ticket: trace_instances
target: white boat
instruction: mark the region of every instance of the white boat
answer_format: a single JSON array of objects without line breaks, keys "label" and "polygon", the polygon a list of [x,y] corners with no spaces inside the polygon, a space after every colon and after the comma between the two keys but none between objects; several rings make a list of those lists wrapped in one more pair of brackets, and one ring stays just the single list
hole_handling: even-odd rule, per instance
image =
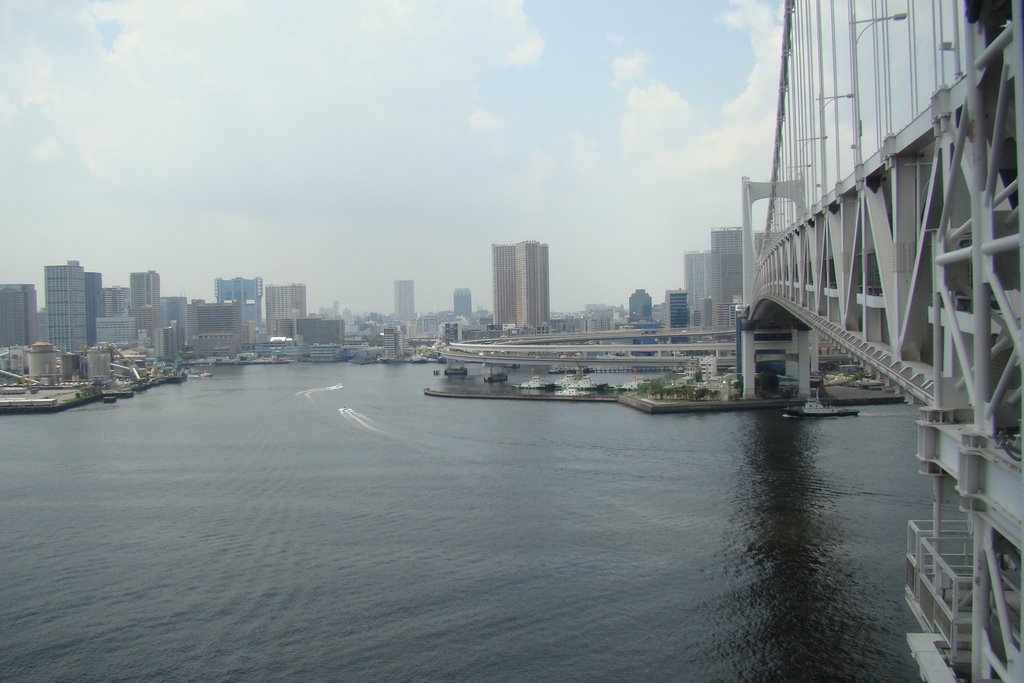
[{"label": "white boat", "polygon": [[784,410],[783,414],[788,417],[809,418],[855,416],[859,414],[858,410],[831,405],[822,402],[817,391],[815,391],[815,395],[811,398],[807,399],[802,406],[794,408],[788,408]]},{"label": "white boat", "polygon": [[538,390],[543,390],[547,389],[550,383],[545,382],[540,379],[539,375],[533,374],[528,381],[516,385],[517,389]]}]

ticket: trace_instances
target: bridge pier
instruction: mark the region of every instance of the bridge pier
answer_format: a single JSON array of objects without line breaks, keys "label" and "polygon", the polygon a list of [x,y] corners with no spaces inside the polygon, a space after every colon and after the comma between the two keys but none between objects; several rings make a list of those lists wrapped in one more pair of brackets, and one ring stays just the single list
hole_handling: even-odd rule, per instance
[{"label": "bridge pier", "polygon": [[795,339],[797,346],[797,359],[798,395],[803,398],[810,397],[810,385],[811,355],[809,346],[811,338],[810,331],[806,329],[796,329]]},{"label": "bridge pier", "polygon": [[756,368],[755,357],[755,333],[756,325],[750,321],[744,320],[737,324],[741,358],[739,359],[743,382],[743,398],[748,399],[756,398],[755,383]]}]

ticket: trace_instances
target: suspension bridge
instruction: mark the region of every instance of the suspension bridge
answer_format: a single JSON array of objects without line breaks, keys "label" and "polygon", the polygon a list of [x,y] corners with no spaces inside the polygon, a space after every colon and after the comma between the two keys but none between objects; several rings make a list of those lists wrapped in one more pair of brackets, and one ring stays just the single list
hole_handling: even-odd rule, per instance
[{"label": "suspension bridge", "polygon": [[[932,518],[908,522],[905,597],[921,628],[907,639],[924,681],[1024,681],[1022,656],[1021,557],[1024,496],[1020,453],[1022,332],[1021,328],[1022,224],[1018,171],[1024,161],[1020,132],[1024,129],[1022,0],[846,0],[786,0],[775,141],[770,178],[742,180],[744,243],[744,316],[741,322],[744,394],[752,397],[759,335],[788,327],[803,366],[822,335],[891,381],[921,406],[917,457],[921,473],[933,480]],[[754,206],[765,211],[764,240],[757,240],[753,224]]]}]

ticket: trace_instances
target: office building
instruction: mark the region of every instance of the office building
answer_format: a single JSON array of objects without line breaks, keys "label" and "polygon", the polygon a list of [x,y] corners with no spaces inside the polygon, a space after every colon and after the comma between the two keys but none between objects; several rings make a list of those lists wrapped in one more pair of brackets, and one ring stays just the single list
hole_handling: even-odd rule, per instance
[{"label": "office building", "polygon": [[27,346],[39,340],[39,335],[37,321],[37,296],[34,284],[0,284],[0,347],[19,346]]},{"label": "office building", "polygon": [[464,318],[468,320],[472,317],[472,301],[471,290],[467,288],[458,288],[454,290],[453,299],[453,309],[455,316]]},{"label": "office building", "polygon": [[86,330],[87,346],[93,346],[97,343],[96,332],[96,319],[100,314],[102,310],[102,274],[97,272],[85,272],[86,304]]},{"label": "office building", "polygon": [[335,318],[324,318],[309,317],[292,319],[292,330],[296,343],[309,345],[326,344],[335,344],[339,345],[344,343],[345,321]]},{"label": "office building", "polygon": [[127,316],[130,299],[130,291],[127,287],[121,286],[101,287],[101,303],[97,317]]},{"label": "office building", "polygon": [[49,342],[65,353],[83,350],[87,344],[85,272],[78,261],[68,261],[66,265],[44,266],[45,294],[49,338]]},{"label": "office building", "polygon": [[306,296],[306,284],[293,283],[286,285],[267,285],[265,289],[266,321],[266,330],[267,336],[276,336],[280,334],[277,328],[277,321],[307,317]]},{"label": "office building", "polygon": [[132,272],[129,277],[130,293],[129,310],[148,305],[159,306],[160,292],[160,277],[157,272],[151,270],[144,272]]},{"label": "office building", "polygon": [[253,335],[259,335],[265,331],[263,313],[264,283],[261,277],[248,278],[236,277],[231,279],[215,278],[215,298],[217,303],[231,303],[238,302],[242,304],[243,325],[253,329]]},{"label": "office building", "polygon": [[135,318],[127,315],[98,317],[96,322],[97,334],[97,343],[110,343],[118,345],[127,345],[134,344],[137,339],[137,331]]},{"label": "office building", "polygon": [[723,317],[718,315],[719,311],[728,311],[722,304],[731,304],[737,296],[742,298],[743,281],[742,258],[742,228],[713,228],[711,232],[711,248],[709,254],[709,260],[706,264],[708,275],[708,294],[713,300],[716,314],[715,325],[721,327],[730,327],[729,320],[735,317],[733,312]]},{"label": "office building", "polygon": [[691,251],[684,253],[684,284],[689,296],[689,301],[691,308],[691,318],[693,317],[692,312],[701,308],[703,300],[708,296],[708,271],[709,251]]},{"label": "office building", "polygon": [[643,289],[637,289],[629,296],[628,317],[628,322],[632,323],[639,322],[651,322],[652,318],[652,297]]},{"label": "office building", "polygon": [[182,296],[177,296],[173,297],[161,297],[160,302],[160,327],[165,328],[176,322],[181,330],[184,339],[189,339],[189,334],[187,316],[188,302],[186,297]]},{"label": "office building", "polygon": [[414,289],[414,281],[410,280],[396,280],[394,283],[394,313],[395,319],[403,322],[410,323],[416,320]]},{"label": "office building", "polygon": [[494,325],[513,325],[517,327],[538,329],[550,322],[549,272],[548,245],[533,241],[526,241],[511,245],[492,244],[492,280],[494,299]]},{"label": "office building", "polygon": [[192,332],[192,345],[194,354],[199,357],[227,357],[236,356],[241,347],[243,331],[241,303],[208,303],[201,301],[193,301],[189,306],[189,327]]},{"label": "office building", "polygon": [[670,328],[685,328],[690,326],[690,314],[688,296],[688,292],[682,289],[666,290],[664,311],[665,315],[665,327]]}]

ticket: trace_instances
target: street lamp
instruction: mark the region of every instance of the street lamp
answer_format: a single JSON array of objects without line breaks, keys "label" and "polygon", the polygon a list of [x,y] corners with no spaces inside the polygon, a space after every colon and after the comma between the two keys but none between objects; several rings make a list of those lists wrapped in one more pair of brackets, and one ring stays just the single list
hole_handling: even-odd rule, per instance
[{"label": "street lamp", "polygon": [[[828,96],[821,96],[817,98],[819,105],[819,122],[822,133],[820,147],[822,163],[822,188],[828,188],[827,174],[826,151],[825,116],[825,108],[828,103],[836,101],[840,99],[853,99],[853,93],[847,93]],[[834,125],[836,133],[836,152],[837,178],[840,172],[839,160],[838,110],[836,111]]]},{"label": "street lamp", "polygon": [[[859,167],[862,162],[862,153],[861,144],[862,128],[860,114],[860,99],[859,76],[857,43],[863,34],[870,26],[887,21],[903,21],[909,16],[905,13],[896,13],[896,14],[859,20],[853,20],[849,22],[851,37],[851,60],[853,71],[853,79],[854,83],[853,94],[855,117],[855,149],[856,155],[855,164]],[[856,25],[864,25],[858,32]]]}]

